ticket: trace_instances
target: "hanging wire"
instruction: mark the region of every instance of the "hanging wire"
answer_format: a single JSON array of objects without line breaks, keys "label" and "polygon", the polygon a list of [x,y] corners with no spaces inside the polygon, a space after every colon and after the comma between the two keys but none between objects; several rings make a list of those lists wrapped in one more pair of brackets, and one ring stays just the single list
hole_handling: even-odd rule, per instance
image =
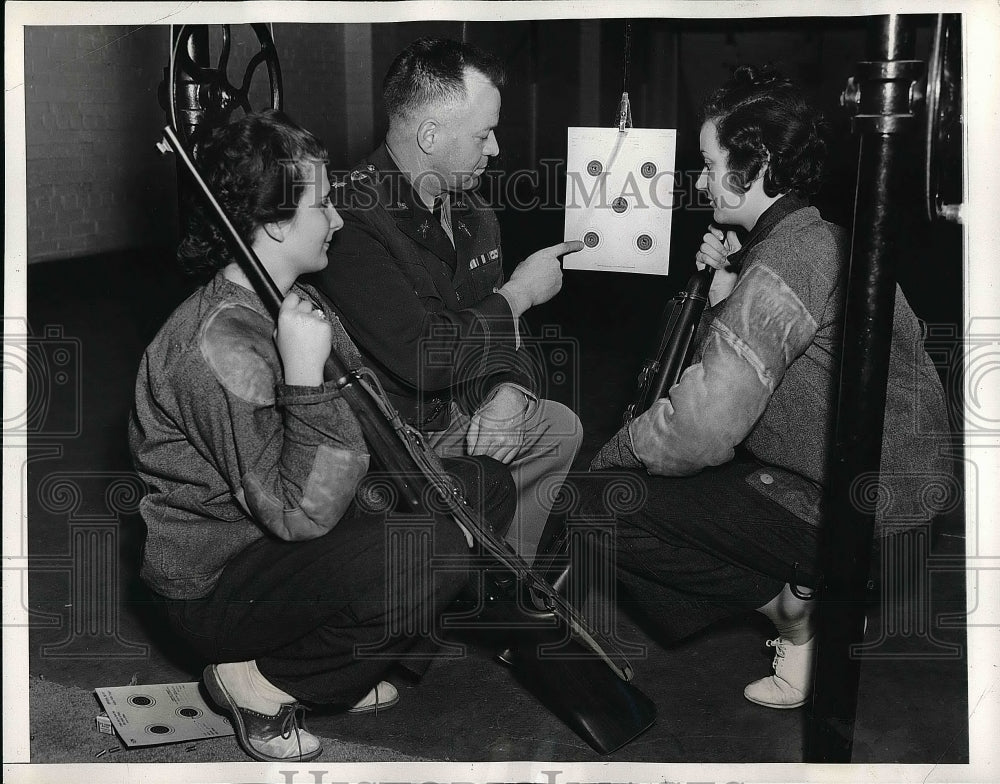
[{"label": "hanging wire", "polygon": [[624,32],[623,61],[623,80],[622,84],[623,90],[618,113],[617,122],[620,133],[624,133],[627,128],[632,128],[632,117],[627,88],[628,70],[630,55],[630,21],[626,20]]},{"label": "hanging wire", "polygon": [[630,48],[631,44],[630,35],[630,21],[626,19],[624,30],[623,65],[623,74],[622,91],[627,93],[627,81],[630,56]]}]

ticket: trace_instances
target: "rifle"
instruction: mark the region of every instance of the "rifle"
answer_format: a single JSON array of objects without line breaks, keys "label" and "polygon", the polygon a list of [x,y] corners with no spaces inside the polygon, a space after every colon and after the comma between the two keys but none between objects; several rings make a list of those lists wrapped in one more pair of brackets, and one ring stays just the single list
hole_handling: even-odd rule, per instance
[{"label": "rifle", "polygon": [[[416,429],[405,424],[387,400],[372,372],[366,369],[351,371],[334,348],[324,368],[325,379],[332,380],[358,420],[371,451],[394,483],[405,508],[432,517],[441,513],[427,504],[426,499],[435,498],[453,519],[502,569],[515,577],[521,611],[539,623],[527,629],[504,656],[518,677],[534,695],[602,755],[612,752],[645,731],[655,720],[655,705],[631,683],[634,673],[628,661],[587,624],[586,619],[501,538],[473,510]],[[170,125],[164,128],[165,141],[157,145],[163,153],[171,148],[192,178],[235,246],[240,264],[275,321],[282,301],[281,293],[250,247],[242,240]],[[558,644],[564,655],[541,656],[541,648]]]},{"label": "rifle", "polygon": [[684,290],[677,293],[667,304],[661,318],[660,342],[653,356],[644,363],[637,380],[637,392],[634,401],[627,407],[623,417],[623,424],[627,425],[637,416],[650,408],[655,401],[666,396],[669,389],[675,384],[690,361],[693,348],[693,338],[708,298],[708,294],[716,269],[707,265],[690,277]]}]

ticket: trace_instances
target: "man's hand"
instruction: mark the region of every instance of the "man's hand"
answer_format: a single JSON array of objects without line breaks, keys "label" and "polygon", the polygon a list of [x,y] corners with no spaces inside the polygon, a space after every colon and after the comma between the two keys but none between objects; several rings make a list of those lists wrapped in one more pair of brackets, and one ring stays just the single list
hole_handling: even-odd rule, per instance
[{"label": "man's hand", "polygon": [[582,241],[575,240],[557,244],[537,251],[519,264],[512,273],[510,279],[499,291],[507,298],[516,319],[531,307],[546,302],[558,293],[562,284],[561,256],[582,250],[584,246]]},{"label": "man's hand", "polygon": [[696,265],[700,269],[710,266],[716,268],[709,294],[709,304],[714,305],[728,297],[736,283],[737,273],[726,271],[728,255],[739,250],[741,246],[735,232],[731,230],[725,233],[719,228],[713,225],[709,225],[708,230],[703,237],[703,241],[696,255]]},{"label": "man's hand", "polygon": [[505,464],[509,464],[519,454],[525,439],[525,424],[532,402],[526,395],[514,386],[504,384],[499,387],[493,397],[483,404],[472,417],[466,437],[466,447],[469,455],[479,455],[491,457]]}]

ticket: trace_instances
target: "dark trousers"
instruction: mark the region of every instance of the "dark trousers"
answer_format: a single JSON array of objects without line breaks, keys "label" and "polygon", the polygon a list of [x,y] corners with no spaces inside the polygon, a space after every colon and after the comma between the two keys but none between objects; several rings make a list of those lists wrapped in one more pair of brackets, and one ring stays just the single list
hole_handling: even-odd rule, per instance
[{"label": "dark trousers", "polygon": [[[427,519],[375,510],[378,493],[366,502],[356,500],[335,527],[323,537],[303,542],[287,542],[268,537],[254,542],[227,565],[212,593],[202,600],[166,600],[171,626],[208,662],[255,660],[266,679],[296,698],[311,702],[349,705],[361,698],[393,663],[413,655],[425,666],[434,648],[438,617],[467,583],[470,551],[464,535],[449,516],[439,514]],[[513,483],[506,468],[487,457],[445,461],[446,468],[459,482],[473,508],[478,507],[492,527],[502,535],[512,518],[515,504]]]},{"label": "dark trousers", "polygon": [[[746,480],[761,465],[749,459],[738,459],[690,477],[653,477],[642,471],[607,471],[576,478],[579,513],[571,515],[569,527],[603,521],[608,528],[606,555],[613,559],[613,573],[625,591],[619,605],[640,612],[658,628],[665,643],[677,641],[716,621],[763,606],[789,582],[812,588],[817,587],[818,529],[753,490]],[[592,555],[582,560],[594,564]]]}]

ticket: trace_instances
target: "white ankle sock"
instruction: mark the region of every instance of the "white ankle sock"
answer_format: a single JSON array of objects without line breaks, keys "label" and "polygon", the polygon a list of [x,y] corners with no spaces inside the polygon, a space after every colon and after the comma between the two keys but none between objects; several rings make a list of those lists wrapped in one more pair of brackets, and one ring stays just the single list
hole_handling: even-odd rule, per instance
[{"label": "white ankle sock", "polygon": [[239,706],[269,716],[277,714],[282,704],[295,701],[293,697],[272,684],[259,672],[255,660],[240,662],[217,664],[217,671],[227,690]]},{"label": "white ankle sock", "polygon": [[[808,615],[795,621],[781,624],[775,623],[779,636],[792,645],[803,645],[808,643],[815,635],[811,615]],[[798,638],[800,642],[793,642],[793,638]]]}]

